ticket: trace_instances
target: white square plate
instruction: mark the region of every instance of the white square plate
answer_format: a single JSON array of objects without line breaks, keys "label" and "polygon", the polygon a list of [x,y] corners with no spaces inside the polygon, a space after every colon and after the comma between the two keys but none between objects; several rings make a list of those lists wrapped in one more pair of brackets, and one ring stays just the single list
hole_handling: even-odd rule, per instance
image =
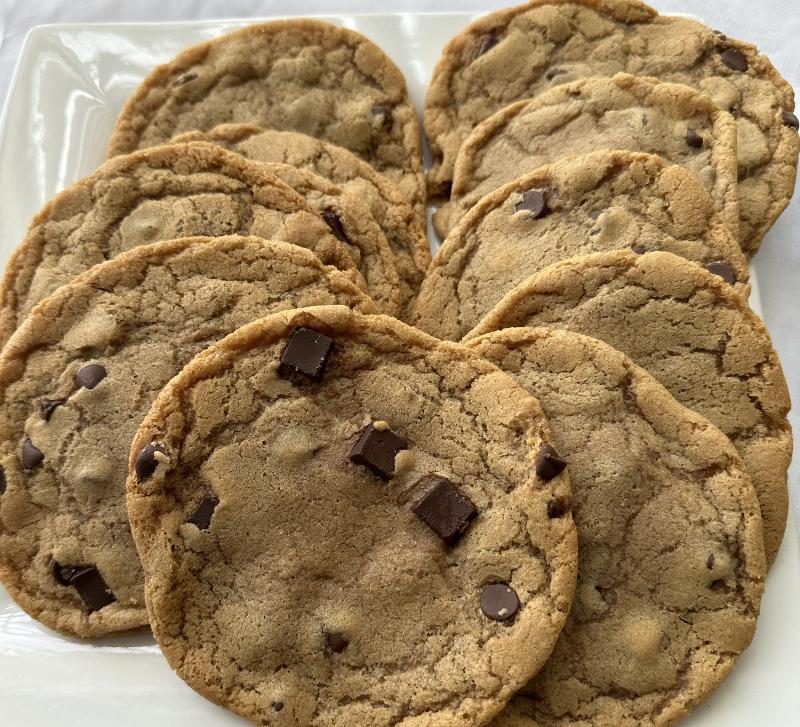
[{"label": "white square plate", "polygon": [[[4,263],[36,211],[60,189],[92,171],[103,161],[107,139],[123,102],[155,64],[165,62],[182,49],[254,20],[149,24],[57,25],[36,27],[28,37],[18,63],[0,130],[0,263]],[[175,727],[245,724],[243,720],[216,707],[191,691],[168,667],[150,636],[142,635],[90,643],[63,638],[37,624],[12,603],[0,587],[0,723],[13,727],[43,727],[55,724],[88,727],[160,725]],[[798,656],[800,649],[800,562],[793,535],[794,523],[790,520],[783,547],[769,577],[756,639],[722,689],[683,723],[692,727],[751,727],[762,724],[786,727],[799,724],[800,707]],[[376,41],[405,72],[413,101],[421,111],[425,90],[443,43],[473,18],[472,13],[330,16],[325,19],[359,31]]]}]

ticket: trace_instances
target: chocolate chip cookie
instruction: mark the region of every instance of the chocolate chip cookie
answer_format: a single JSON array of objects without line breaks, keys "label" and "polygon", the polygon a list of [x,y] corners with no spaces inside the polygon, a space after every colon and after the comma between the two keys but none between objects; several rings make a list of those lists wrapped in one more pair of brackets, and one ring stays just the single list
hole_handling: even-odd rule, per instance
[{"label": "chocolate chip cookie", "polygon": [[[548,664],[491,724],[495,727],[540,727],[560,725],[637,725],[641,727],[666,727],[707,698],[732,669],[739,654],[748,646],[755,630],[765,574],[765,564],[758,503],[744,464],[723,434],[706,419],[678,404],[657,381],[620,352],[597,340],[564,330],[513,328],[474,339],[469,345],[506,371],[539,399],[550,424],[554,444],[568,464],[573,488],[572,509],[578,531],[580,560],[579,585],[568,622]],[[553,502],[550,511],[555,518],[563,511],[563,503]]]},{"label": "chocolate chip cookie", "polygon": [[208,132],[188,132],[175,138],[176,142],[201,140],[217,144],[255,161],[286,164],[311,170],[356,195],[368,205],[381,228],[395,257],[397,270],[407,299],[418,292],[425,273],[431,261],[430,247],[425,232],[425,216],[418,219],[398,188],[368,164],[343,148],[300,133],[269,130],[246,124],[223,124]]},{"label": "chocolate chip cookie", "polygon": [[448,43],[435,70],[426,98],[425,128],[434,163],[428,180],[434,193],[446,196],[459,146],[477,124],[512,102],[531,98],[554,85],[592,76],[609,76],[622,72],[654,76],[666,81],[687,84],[710,96],[719,107],[734,114],[738,128],[738,156],[741,202],[741,237],[749,254],[755,254],[763,236],[784,209],[793,193],[800,142],[792,88],[755,46],[730,38],[687,18],[661,17],[655,10],[636,0],[538,0],[494,13],[479,18]]},{"label": "chocolate chip cookie", "polygon": [[[363,316],[339,306],[280,313],[244,327],[194,359],[161,393],[140,428],[131,451],[128,502],[133,533],[147,573],[146,594],[153,630],[169,662],[196,691],[261,725],[474,725],[486,722],[547,658],[569,610],[576,568],[576,536],[569,511],[570,489],[563,461],[548,440],[545,420],[535,399],[482,357],[456,344],[439,341],[386,316]],[[566,503],[560,518],[547,515],[552,501]]]},{"label": "chocolate chip cookie", "polygon": [[788,503],[786,475],[792,452],[792,437],[787,415],[791,403],[783,373],[766,328],[732,286],[700,266],[668,253],[653,252],[642,255],[620,251],[575,258],[552,266],[528,279],[505,297],[467,337],[503,328],[519,326],[550,326],[587,334],[609,343],[654,375],[681,403],[708,418],[730,438],[747,466],[759,499],[764,526],[765,549],[769,565],[774,560],[785,529]]},{"label": "chocolate chip cookie", "polygon": [[7,263],[0,295],[0,342],[5,342],[35,304],[80,273],[135,246],[183,236],[249,234],[278,239],[312,249],[324,263],[352,270],[356,281],[361,280],[346,246],[335,238],[328,226],[298,193],[259,166],[211,144],[195,143],[154,148],[110,160],[88,177],[68,187],[47,204],[32,221],[24,239]]},{"label": "chocolate chip cookie", "polygon": [[695,176],[683,167],[670,165],[657,156],[621,151],[604,151],[554,163],[523,176],[485,197],[463,217],[438,251],[416,302],[415,325],[440,338],[460,340],[503,296],[528,277],[557,261],[584,254],[632,247],[639,251],[664,250],[701,263],[728,282],[738,284],[747,293],[748,268],[746,259],[714,208],[713,202]]},{"label": "chocolate chip cookie", "polygon": [[185,50],[168,63],[156,68],[135,91],[119,116],[109,144],[109,156],[165,143],[179,133],[195,130],[207,131],[224,122],[252,123],[266,128],[302,132],[349,149],[395,182],[420,215],[424,215],[425,189],[419,124],[401,72],[379,47],[357,32],[317,20],[290,19],[249,26]]},{"label": "chocolate chip cookie", "polygon": [[61,632],[84,637],[101,636],[148,624],[143,594],[143,575],[128,525],[124,496],[128,454],[134,433],[160,388],[199,351],[243,324],[274,311],[298,306],[340,302],[371,312],[373,303],[338,270],[323,266],[310,250],[253,237],[186,238],[137,247],[89,270],[37,305],[0,355],[0,473],[3,486],[0,496],[0,579],[14,599],[33,617]]},{"label": "chocolate chip cookie", "polygon": [[519,176],[562,157],[609,149],[623,149],[655,154],[694,173],[714,200],[715,205],[734,236],[739,231],[739,199],[737,182],[736,125],[730,114],[717,108],[707,97],[684,85],[662,83],[654,79],[619,74],[611,78],[592,78],[558,86],[529,101],[520,101],[502,110],[479,125],[462,144],[456,164],[450,205],[442,211],[448,216],[450,229],[482,197]]}]

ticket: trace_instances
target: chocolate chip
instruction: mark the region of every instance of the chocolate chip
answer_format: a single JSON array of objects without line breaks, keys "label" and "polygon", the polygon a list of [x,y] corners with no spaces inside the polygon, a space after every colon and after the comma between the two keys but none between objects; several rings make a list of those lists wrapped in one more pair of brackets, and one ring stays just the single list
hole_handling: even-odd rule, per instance
[{"label": "chocolate chip", "polygon": [[106,377],[107,373],[106,369],[102,366],[98,364],[90,364],[81,368],[77,373],[75,377],[75,383],[80,387],[91,390],[102,380]]},{"label": "chocolate chip", "polygon": [[500,38],[495,35],[487,35],[483,37],[480,48],[479,47],[478,57],[483,55],[493,48],[500,42]]},{"label": "chocolate chip", "polygon": [[0,465],[0,496],[5,492],[7,488],[7,484],[5,472],[4,468]]},{"label": "chocolate chip", "polygon": [[552,519],[561,517],[568,512],[570,508],[570,503],[565,499],[559,498],[548,501],[547,506],[547,516]]},{"label": "chocolate chip", "polygon": [[343,634],[339,632],[326,632],[326,648],[335,653],[340,653],[346,649],[349,644],[349,639]]},{"label": "chocolate chip", "polygon": [[280,702],[275,702],[277,703],[273,703],[273,709],[277,712],[281,712],[284,708],[284,703]]},{"label": "chocolate chip", "polygon": [[365,428],[349,454],[349,458],[353,463],[365,466],[377,475],[387,481],[394,475],[395,465],[395,457],[399,451],[407,449],[407,442],[389,429],[378,429],[373,422]]},{"label": "chocolate chip", "polygon": [[635,254],[640,255],[644,254],[646,252],[646,248],[643,246],[635,243],[630,246],[630,248]]},{"label": "chocolate chip", "polygon": [[715,562],[715,556],[712,552],[706,560],[706,567],[708,570],[712,570],[714,566]]},{"label": "chocolate chip", "polygon": [[198,78],[198,74],[193,72],[187,72],[178,77],[173,83],[174,86],[180,86]]},{"label": "chocolate chip", "polygon": [[494,583],[484,588],[481,593],[480,598],[480,608],[487,617],[496,621],[506,621],[513,618],[519,610],[520,604],[517,594],[506,583]]},{"label": "chocolate chip", "polygon": [[71,566],[61,566],[57,561],[53,560],[51,562],[51,572],[54,578],[60,585],[65,586],[70,585],[72,578],[79,569]]},{"label": "chocolate chip", "polygon": [[212,516],[216,507],[219,503],[219,498],[212,493],[208,493],[198,505],[194,511],[185,522],[194,524],[201,530],[207,530],[210,524]]},{"label": "chocolate chip", "polygon": [[135,470],[138,480],[142,481],[150,477],[154,472],[158,464],[158,461],[155,455],[158,452],[166,455],[166,450],[156,445],[148,444],[138,454],[135,461]]},{"label": "chocolate chip", "polygon": [[31,441],[29,437],[26,437],[23,443],[21,457],[22,464],[25,469],[33,469],[40,465],[44,459],[44,454]]},{"label": "chocolate chip", "polygon": [[85,604],[89,613],[95,612],[116,601],[115,597],[108,587],[101,574],[95,566],[88,566],[77,570],[70,579],[69,584],[74,587]]},{"label": "chocolate chip", "polygon": [[788,127],[796,130],[800,130],[800,121],[797,116],[793,113],[788,111],[782,111],[782,118],[784,125]]},{"label": "chocolate chip", "polygon": [[727,284],[733,284],[737,282],[737,279],[735,271],[731,265],[723,261],[713,261],[705,265],[706,270],[713,274],[717,275],[723,279]]},{"label": "chocolate chip", "polygon": [[566,466],[566,462],[560,458],[555,449],[549,443],[543,443],[540,448],[536,460],[536,475],[543,480],[547,481],[551,480],[563,471]]},{"label": "chocolate chip", "polygon": [[417,503],[412,506],[412,511],[424,522],[441,538],[447,543],[452,543],[460,536],[467,527],[470,521],[477,516],[478,512],[473,503],[454,486],[448,479],[431,474],[420,479],[415,487],[422,486],[429,488],[426,493]]},{"label": "chocolate chip", "polygon": [[691,128],[687,128],[685,139],[688,146],[695,148],[702,148],[704,144],[704,140],[700,134],[698,134],[696,130]]},{"label": "chocolate chip", "polygon": [[308,327],[297,327],[291,334],[285,349],[282,354],[277,374],[284,379],[294,375],[301,375],[313,381],[318,382],[322,380],[327,363],[333,347],[333,340],[329,337]]},{"label": "chocolate chip", "polygon": [[528,190],[523,195],[522,200],[515,205],[515,211],[517,212],[525,210],[529,212],[531,218],[536,219],[544,215],[547,210],[547,205],[544,191],[539,190]]},{"label": "chocolate chip", "polygon": [[547,81],[551,81],[558,76],[566,74],[567,70],[561,68],[555,67],[557,68],[551,68],[545,73],[545,77]]},{"label": "chocolate chip", "polygon": [[321,213],[322,218],[326,223],[335,237],[340,241],[349,244],[349,240],[345,232],[339,217],[334,211],[330,210]]},{"label": "chocolate chip", "polygon": [[66,403],[66,399],[43,399],[40,404],[40,409],[42,417],[45,421],[49,421],[56,408]]},{"label": "chocolate chip", "polygon": [[748,70],[749,65],[746,56],[738,50],[731,48],[729,48],[721,52],[720,57],[723,63],[731,69],[736,71],[743,72]]},{"label": "chocolate chip", "polygon": [[382,105],[378,105],[371,108],[372,120],[372,125],[375,130],[387,130],[392,127],[393,119],[393,114],[391,108]]}]

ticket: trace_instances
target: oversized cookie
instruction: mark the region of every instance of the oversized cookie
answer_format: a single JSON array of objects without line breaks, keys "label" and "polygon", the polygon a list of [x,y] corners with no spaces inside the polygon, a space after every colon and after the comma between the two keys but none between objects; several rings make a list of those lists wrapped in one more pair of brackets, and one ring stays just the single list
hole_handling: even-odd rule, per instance
[{"label": "oversized cookie", "polygon": [[385,316],[364,316],[341,307],[322,307],[278,314],[246,326],[197,357],[161,393],[140,428],[131,453],[127,500],[133,533],[147,573],[146,596],[153,630],[168,661],[195,690],[258,724],[323,726],[446,725],[469,727],[485,723],[546,660],[569,611],[576,569],[576,537],[568,507],[557,519],[547,515],[550,502],[569,503],[570,487],[536,400],[482,357],[456,344],[441,342]]},{"label": "oversized cookie", "polygon": [[316,20],[290,19],[249,26],[187,49],[168,63],[157,67],[131,96],[119,117],[109,144],[109,156],[165,143],[179,133],[195,130],[207,131],[223,122],[251,123],[266,128],[301,132],[349,149],[396,183],[420,215],[424,215],[425,187],[419,124],[401,71],[380,48],[358,32]]},{"label": "oversized cookie", "polygon": [[611,78],[592,78],[558,86],[529,101],[520,101],[500,111],[479,125],[462,144],[456,164],[450,206],[443,211],[449,218],[450,229],[482,197],[518,177],[562,157],[609,149],[622,149],[656,154],[670,163],[681,165],[693,172],[712,198],[718,211],[734,235],[739,232],[739,205],[736,152],[737,147],[736,124],[731,115],[719,109],[705,96],[684,85],[661,83],[654,79],[619,74]]},{"label": "oversized cookie", "polygon": [[13,597],[30,615],[58,631],[83,637],[100,636],[148,624],[143,595],[143,575],[128,526],[125,504],[127,458],[134,433],[160,388],[200,350],[245,323],[277,310],[299,306],[340,302],[371,312],[373,303],[338,270],[323,266],[311,252],[289,244],[252,237],[185,238],[138,247],[88,271],[37,305],[0,355],[0,482],[0,579]]},{"label": "oversized cookie", "polygon": [[747,294],[748,267],[746,259],[714,208],[713,202],[693,174],[681,166],[669,165],[657,156],[621,151],[603,151],[568,160],[563,160],[520,177],[485,197],[463,217],[438,251],[417,299],[415,322],[418,327],[441,338],[460,340],[503,296],[528,277],[557,261],[584,254],[633,247],[638,251],[665,250],[702,264],[731,283],[738,282]]},{"label": "oversized cookie", "polygon": [[[568,463],[573,489],[572,510],[578,531],[580,560],[579,585],[569,619],[548,664],[492,723],[492,727],[537,727],[574,725],[632,727],[667,727],[709,696],[732,669],[739,654],[749,645],[755,629],[766,570],[758,503],[744,465],[728,439],[706,419],[678,404],[658,382],[624,355],[600,341],[563,330],[513,328],[472,340],[469,345],[505,370],[542,402],[558,452]],[[550,513],[557,517],[563,510],[556,503]]]},{"label": "oversized cookie", "polygon": [[259,166],[214,145],[197,143],[154,148],[110,160],[89,176],[56,195],[33,219],[24,238],[7,263],[0,294],[0,341],[5,342],[35,304],[80,273],[135,246],[184,236],[246,234],[278,239],[311,249],[325,263],[356,272],[347,248],[298,193]]},{"label": "oversized cookie", "polygon": [[283,131],[267,130],[249,124],[223,124],[208,132],[188,132],[175,138],[176,142],[198,140],[215,143],[255,161],[286,164],[311,170],[353,193],[369,205],[373,215],[380,226],[396,259],[397,270],[404,287],[416,294],[431,260],[430,248],[425,232],[425,216],[417,218],[405,198],[396,186],[368,164],[343,148],[304,134]]},{"label": "oversized cookie", "polygon": [[791,405],[783,372],[764,325],[734,288],[696,264],[667,253],[653,252],[642,255],[620,251],[575,258],[552,266],[528,279],[509,294],[481,321],[468,338],[503,328],[519,326],[549,326],[583,333],[605,341],[626,354],[656,377],[679,402],[708,418],[730,438],[747,466],[759,500],[764,526],[765,549],[768,563],[773,561],[784,533],[788,504],[786,476],[792,453],[792,435],[786,416]]},{"label": "oversized cookie", "polygon": [[438,195],[446,194],[460,145],[476,125],[512,102],[531,98],[554,85],[592,76],[611,76],[618,72],[655,76],[665,81],[687,84],[710,96],[719,107],[734,114],[738,128],[738,157],[741,200],[741,237],[751,255],[756,252],[763,236],[784,209],[793,192],[800,141],[792,88],[755,46],[737,41],[687,18],[661,17],[655,10],[635,0],[535,0],[530,3],[486,15],[474,22],[448,43],[435,70],[426,100],[425,128],[434,163],[428,181]]}]

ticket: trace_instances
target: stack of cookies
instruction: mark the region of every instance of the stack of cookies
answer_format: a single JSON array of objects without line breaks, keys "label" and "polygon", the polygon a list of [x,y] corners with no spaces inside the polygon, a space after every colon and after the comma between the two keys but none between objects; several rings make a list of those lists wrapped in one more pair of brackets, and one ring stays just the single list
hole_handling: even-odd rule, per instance
[{"label": "stack of cookies", "polygon": [[[37,216],[6,267],[0,304],[0,581],[28,614],[63,634],[94,638],[150,626],[170,665],[199,693],[259,724],[277,726],[634,727],[671,725],[714,692],[753,637],[766,573],[782,541],[788,506],[786,475],[792,448],[787,387],[768,333],[749,305],[748,263],[793,192],[800,143],[792,90],[758,50],[687,19],[663,17],[636,0],[538,0],[480,18],[445,46],[426,99],[424,127],[434,164],[425,178],[419,124],[401,73],[381,49],[360,34],[318,21],[290,20],[251,26],[187,50],[146,77],[116,121],[106,164],[53,199]],[[431,262],[425,222],[429,202],[442,244]]]}]

